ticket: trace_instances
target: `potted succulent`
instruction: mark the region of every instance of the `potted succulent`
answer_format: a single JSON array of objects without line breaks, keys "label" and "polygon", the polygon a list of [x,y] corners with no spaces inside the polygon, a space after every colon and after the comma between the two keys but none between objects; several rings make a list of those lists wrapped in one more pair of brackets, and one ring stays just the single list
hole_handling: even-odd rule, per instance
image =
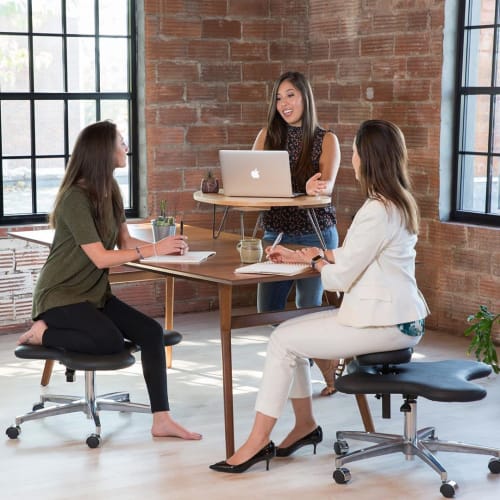
[{"label": "potted succulent", "polygon": [[167,205],[166,200],[160,200],[160,215],[155,219],[151,220],[152,227],[153,231],[153,238],[155,242],[159,240],[168,236],[175,235],[176,229],[175,220],[175,216],[166,216],[166,207]]},{"label": "potted succulent", "polygon": [[205,193],[218,193],[219,189],[219,184],[218,179],[214,177],[212,171],[208,169],[207,175],[202,179],[200,187],[202,192]]},{"label": "potted succulent", "polygon": [[467,351],[467,354],[474,352],[476,359],[490,365],[494,372],[498,374],[500,370],[497,353],[495,347],[495,338],[493,331],[495,324],[500,324],[500,314],[495,314],[489,311],[486,305],[481,305],[478,312],[473,315],[468,316],[467,321],[472,324],[464,332],[465,336],[472,336],[471,342]]}]

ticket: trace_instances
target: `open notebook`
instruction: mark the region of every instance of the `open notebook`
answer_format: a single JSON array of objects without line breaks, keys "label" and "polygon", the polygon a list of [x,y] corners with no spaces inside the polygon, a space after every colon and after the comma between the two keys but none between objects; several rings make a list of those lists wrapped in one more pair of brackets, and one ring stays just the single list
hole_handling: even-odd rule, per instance
[{"label": "open notebook", "polygon": [[298,274],[310,268],[309,264],[285,263],[275,263],[268,261],[264,261],[240,267],[235,269],[235,273],[242,274],[273,274],[290,276],[293,275]]},{"label": "open notebook", "polygon": [[154,256],[139,260],[142,263],[172,263],[176,264],[189,263],[199,263],[207,260],[210,256],[215,255],[216,251],[190,251],[184,255],[164,255]]}]

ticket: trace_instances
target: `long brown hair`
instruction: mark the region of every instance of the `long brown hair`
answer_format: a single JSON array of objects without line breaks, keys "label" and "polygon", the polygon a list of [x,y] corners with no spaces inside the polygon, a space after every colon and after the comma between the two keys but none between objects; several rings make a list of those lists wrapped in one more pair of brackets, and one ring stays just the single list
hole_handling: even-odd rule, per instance
[{"label": "long brown hair", "polygon": [[381,200],[385,203],[390,200],[400,211],[406,227],[411,234],[418,234],[419,222],[419,210],[416,202],[411,192],[411,185],[408,173],[408,156],[404,136],[400,129],[393,123],[383,120],[367,120],[361,124],[356,135],[355,144],[360,160],[360,168],[359,179],[364,196]]},{"label": "long brown hair", "polygon": [[290,71],[282,74],[275,82],[273,86],[267,117],[267,131],[264,149],[273,150],[285,149],[287,136],[287,129],[288,125],[277,111],[276,107],[278,90],[281,84],[285,81],[289,81],[292,85],[298,89],[302,96],[304,108],[302,119],[302,149],[296,167],[294,174],[297,180],[297,185],[305,185],[306,181],[312,174],[310,170],[314,135],[315,130],[318,126],[317,114],[312,89],[309,82],[301,72]]},{"label": "long brown hair", "polygon": [[77,139],[56,197],[54,207],[49,220],[52,227],[56,225],[55,215],[60,203],[68,189],[76,185],[86,191],[94,211],[93,215],[99,235],[104,239],[109,232],[110,212],[116,226],[120,225],[123,211],[123,201],[118,184],[113,175],[115,164],[116,141],[118,133],[116,126],[113,122],[106,120],[89,125],[81,131]]}]

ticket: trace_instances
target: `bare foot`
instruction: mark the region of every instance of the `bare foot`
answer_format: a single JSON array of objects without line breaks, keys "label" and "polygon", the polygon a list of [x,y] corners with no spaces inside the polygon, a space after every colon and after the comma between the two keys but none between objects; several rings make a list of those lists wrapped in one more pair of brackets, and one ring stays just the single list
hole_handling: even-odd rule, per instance
[{"label": "bare foot", "polygon": [[17,342],[17,345],[25,344],[34,345],[42,345],[42,341],[43,335],[45,331],[48,327],[46,323],[42,320],[36,320],[28,331],[21,335]]},{"label": "bare foot", "polygon": [[202,435],[198,433],[189,431],[171,418],[170,413],[166,411],[156,412],[153,415],[153,424],[151,430],[152,435],[155,437],[176,437],[187,440],[198,440],[202,439]]}]

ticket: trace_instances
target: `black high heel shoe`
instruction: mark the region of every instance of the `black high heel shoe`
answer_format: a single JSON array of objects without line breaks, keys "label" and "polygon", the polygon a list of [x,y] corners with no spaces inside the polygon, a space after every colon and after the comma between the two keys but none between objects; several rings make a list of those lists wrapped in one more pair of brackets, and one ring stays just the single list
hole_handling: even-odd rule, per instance
[{"label": "black high heel shoe", "polygon": [[322,430],[319,425],[315,430],[298,440],[291,444],[290,446],[282,448],[278,447],[276,449],[276,457],[288,457],[300,448],[307,445],[312,444],[314,447],[314,454],[316,454],[316,448],[317,444],[321,442],[323,438]]},{"label": "black high heel shoe", "polygon": [[225,461],[221,461],[209,466],[212,470],[220,472],[233,473],[240,473],[244,472],[249,468],[255,464],[261,461],[266,461],[266,470],[269,470],[269,462],[276,454],[276,448],[273,442],[271,440],[269,443],[252,457],[246,461],[240,464],[235,465],[229,464]]}]

